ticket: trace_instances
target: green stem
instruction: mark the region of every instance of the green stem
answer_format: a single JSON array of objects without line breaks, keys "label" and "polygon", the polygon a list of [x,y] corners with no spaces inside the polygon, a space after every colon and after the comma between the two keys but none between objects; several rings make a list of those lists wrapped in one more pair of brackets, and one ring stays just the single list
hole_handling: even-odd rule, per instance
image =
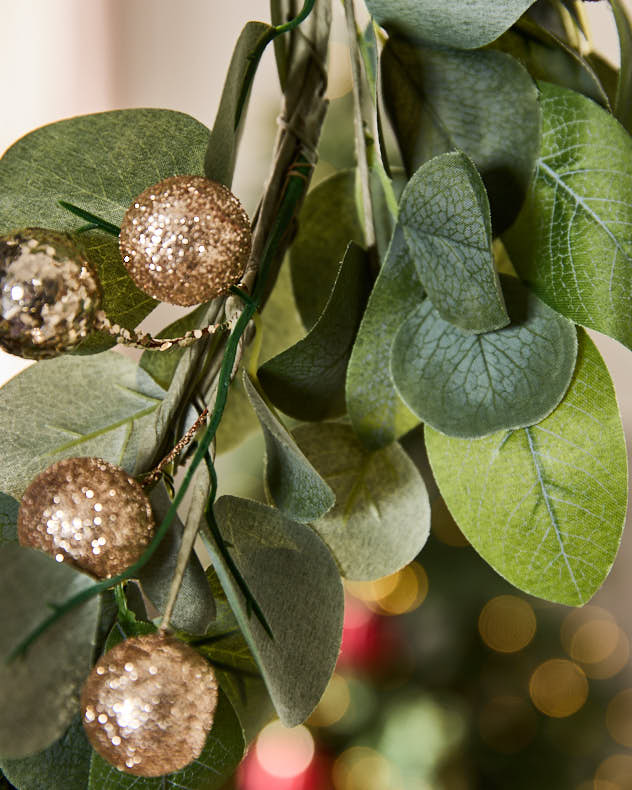
[{"label": "green stem", "polygon": [[[59,205],[71,213],[87,221],[96,228],[98,228],[114,236],[118,237],[120,233],[120,228],[96,215],[72,204],[66,201],[58,200]],[[79,232],[84,232],[90,229],[89,227],[82,227]]]}]

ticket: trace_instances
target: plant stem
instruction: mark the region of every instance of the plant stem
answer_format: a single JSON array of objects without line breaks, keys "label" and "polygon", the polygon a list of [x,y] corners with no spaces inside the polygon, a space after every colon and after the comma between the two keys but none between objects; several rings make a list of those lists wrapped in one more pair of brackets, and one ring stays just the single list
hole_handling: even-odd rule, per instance
[{"label": "plant stem", "polygon": [[352,71],[354,110],[354,122],[357,166],[360,176],[365,225],[365,239],[369,255],[374,256],[376,252],[376,239],[370,183],[370,177],[365,130],[362,108],[362,88],[364,84],[362,70],[362,61],[358,43],[358,35],[354,4],[354,0],[344,0],[345,14]]},{"label": "plant stem", "polygon": [[59,205],[71,213],[90,223],[91,224],[80,229],[81,233],[89,230],[91,226],[100,229],[109,234],[118,237],[120,233],[120,228],[96,215],[72,204],[66,201],[58,200]]}]

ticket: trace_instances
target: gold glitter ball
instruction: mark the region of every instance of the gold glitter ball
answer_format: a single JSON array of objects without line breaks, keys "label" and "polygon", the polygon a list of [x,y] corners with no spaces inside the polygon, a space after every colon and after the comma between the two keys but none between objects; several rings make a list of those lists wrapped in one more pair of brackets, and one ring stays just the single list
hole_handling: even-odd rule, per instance
[{"label": "gold glitter ball", "polygon": [[97,275],[88,261],[84,259],[69,235],[40,228],[28,228],[0,238],[0,346],[9,353],[27,358],[40,359],[52,357],[75,348],[93,329],[96,313],[101,303],[101,291]]},{"label": "gold glitter ball", "polygon": [[228,291],[230,286],[237,283],[244,271],[251,249],[251,233],[249,220],[237,197],[223,185],[200,176],[173,176],[143,191],[126,212],[122,225],[119,240],[121,255],[131,277],[139,288],[156,299],[178,305],[188,306],[208,301]]},{"label": "gold glitter ball", "polygon": [[32,481],[21,500],[18,515],[18,539],[22,545],[40,549],[51,555],[59,562],[66,562],[100,579],[116,576],[136,561],[154,536],[155,524],[150,504],[139,483],[127,475],[124,470],[99,458],[81,458],[64,459],[52,465]]},{"label": "gold glitter ball", "polygon": [[101,657],[86,680],[81,695],[82,720],[87,736],[95,750],[118,770],[140,776],[156,777],[182,769],[200,755],[212,726],[218,698],[218,688],[215,674],[209,663],[192,648],[173,638],[153,634],[126,639]]}]

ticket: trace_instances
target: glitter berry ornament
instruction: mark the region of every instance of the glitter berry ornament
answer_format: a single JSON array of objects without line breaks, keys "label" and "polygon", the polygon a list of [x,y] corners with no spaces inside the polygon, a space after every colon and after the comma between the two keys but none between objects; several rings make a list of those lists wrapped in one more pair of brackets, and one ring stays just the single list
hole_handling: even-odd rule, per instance
[{"label": "glitter berry ornament", "polygon": [[153,537],[155,526],[150,504],[140,485],[120,468],[98,458],[72,458],[55,463],[33,480],[23,496],[18,513],[18,539],[21,544],[45,551],[60,562],[65,561],[98,578],[103,579],[119,574],[139,558]]},{"label": "glitter berry ornament", "polygon": [[235,195],[223,185],[200,176],[175,176],[164,180],[142,192],[124,215],[119,240],[123,261],[136,285],[151,296],[163,301],[184,306],[205,302],[228,291],[231,285],[238,282],[245,268],[251,250],[251,232],[248,217]]},{"label": "glitter berry ornament", "polygon": [[101,291],[97,276],[89,263],[82,257],[69,235],[39,228],[28,228],[0,238],[0,346],[9,353],[35,359],[53,357],[64,351],[72,350],[88,336],[94,327],[95,317],[101,302]]},{"label": "glitter berry ornament", "polygon": [[81,697],[82,721],[89,740],[96,751],[119,770],[140,776],[156,777],[182,769],[200,755],[213,722],[218,696],[217,682],[212,667],[195,650],[175,639],[157,634],[126,639],[99,659],[84,685]]}]

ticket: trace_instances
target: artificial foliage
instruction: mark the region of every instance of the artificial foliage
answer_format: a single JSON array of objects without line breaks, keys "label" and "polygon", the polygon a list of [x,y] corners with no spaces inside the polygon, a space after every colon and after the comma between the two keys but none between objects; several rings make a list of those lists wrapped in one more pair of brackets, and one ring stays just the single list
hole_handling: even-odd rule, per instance
[{"label": "artificial foliage", "polygon": [[[144,788],[219,789],[231,779],[248,745],[274,712],[289,727],[307,720],[326,690],[340,653],[346,583],[381,579],[424,557],[432,509],[446,506],[480,559],[522,592],[569,606],[582,606],[595,594],[612,568],[623,528],[627,499],[627,461],[620,415],[609,372],[585,328],[597,329],[631,348],[632,260],[632,29],[621,0],[608,0],[621,41],[621,67],[617,72],[591,51],[582,0],[366,1],[370,22],[359,28],[353,0],[343,0],[353,83],[352,100],[325,100],[332,0],[271,0],[271,23],[249,22],[238,39],[212,129],[184,114],[161,109],[120,110],[70,119],[35,130],[14,144],[0,160],[0,345],[11,353],[42,359],[0,389],[3,456],[0,468],[0,583],[3,639],[0,648],[0,768],[18,790]],[[251,221],[230,190],[253,81],[261,55],[272,44],[284,101],[269,174]],[[265,446],[262,501],[228,491],[215,469],[216,456],[244,441],[259,430]],[[100,499],[124,497],[118,481],[135,485],[144,504],[140,541],[122,562],[97,573],[69,551],[76,542],[94,557],[106,550],[121,527],[134,536],[133,513],[104,510]],[[195,308],[153,339],[135,330],[159,299]],[[338,171],[311,186],[319,151],[328,152]],[[110,349],[117,340],[145,348],[137,364]],[[134,693],[140,644],[147,701]],[[96,296],[82,313],[85,288],[75,291],[83,270]],[[199,537],[211,562],[205,570],[193,546]],[[114,470],[106,483],[89,477],[90,468]],[[115,534],[97,530],[106,515]],[[51,543],[52,558],[31,548]],[[42,540],[26,539],[32,522]],[[107,715],[93,701],[107,696]],[[116,686],[99,686],[106,674]]]}]

